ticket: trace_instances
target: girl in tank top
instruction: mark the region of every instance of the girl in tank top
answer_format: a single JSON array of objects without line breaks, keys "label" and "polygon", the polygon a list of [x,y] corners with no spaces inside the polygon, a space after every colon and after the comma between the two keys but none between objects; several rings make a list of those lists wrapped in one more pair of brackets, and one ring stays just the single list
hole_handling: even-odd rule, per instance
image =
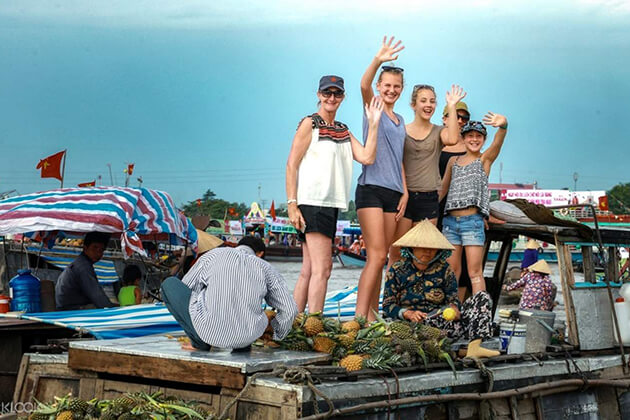
[{"label": "girl in tank top", "polygon": [[[435,225],[438,217],[439,207],[438,192],[440,188],[441,178],[439,171],[439,163],[440,153],[443,147],[457,144],[460,136],[457,120],[456,105],[467,95],[459,86],[453,85],[450,91],[446,93],[447,110],[451,111],[448,129],[431,123],[431,118],[435,112],[436,104],[436,96],[434,88],[429,85],[418,84],[414,86],[411,97],[411,105],[415,115],[413,122],[407,125],[403,157],[403,165],[405,169],[407,190],[409,197],[404,215],[397,223],[394,241],[401,237],[416,224],[427,218]],[[391,246],[389,250],[388,269],[392,264],[400,259],[400,248]]]}]

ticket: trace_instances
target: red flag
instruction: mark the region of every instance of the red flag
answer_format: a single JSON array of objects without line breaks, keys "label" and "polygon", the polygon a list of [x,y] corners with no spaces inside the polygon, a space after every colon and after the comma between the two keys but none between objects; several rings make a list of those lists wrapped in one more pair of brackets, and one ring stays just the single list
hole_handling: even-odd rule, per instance
[{"label": "red flag", "polygon": [[202,203],[202,200],[201,199],[197,199],[196,202],[198,207],[201,207]]},{"label": "red flag", "polygon": [[94,181],[86,182],[77,184],[78,187],[95,187],[95,179]]},{"label": "red flag", "polygon": [[609,209],[609,205],[607,196],[600,196],[598,200],[599,209],[603,211],[608,211]]},{"label": "red flag", "polygon": [[276,220],[276,217],[275,204],[273,200],[272,201],[270,208],[269,213],[274,221]]},{"label": "red flag", "polygon": [[66,150],[62,151],[40,160],[35,169],[41,169],[41,178],[55,178],[62,181],[61,168],[61,163],[65,153]]},{"label": "red flag", "polygon": [[133,163],[129,164],[128,165],[127,171],[128,175],[132,175],[133,173],[134,168],[135,164]]}]

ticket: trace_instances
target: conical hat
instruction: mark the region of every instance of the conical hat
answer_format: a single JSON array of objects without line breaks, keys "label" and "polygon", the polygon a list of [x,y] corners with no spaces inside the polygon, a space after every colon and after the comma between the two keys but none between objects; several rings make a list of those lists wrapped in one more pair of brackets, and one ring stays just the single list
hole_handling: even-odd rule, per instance
[{"label": "conical hat", "polygon": [[394,244],[394,246],[401,247],[409,247],[428,248],[454,250],[453,246],[439,230],[427,219],[425,219],[407,232],[398,240]]},{"label": "conical hat", "polygon": [[530,271],[534,271],[547,274],[551,274],[551,272],[550,268],[545,260],[540,260],[526,268]]},{"label": "conical hat", "polygon": [[534,239],[530,239],[527,243],[526,245],[526,249],[537,249],[540,247],[539,243],[535,240]]},{"label": "conical hat", "polygon": [[223,244],[223,241],[217,237],[206,232],[198,229],[196,229],[198,236],[198,251],[197,249],[198,254],[211,250]]}]

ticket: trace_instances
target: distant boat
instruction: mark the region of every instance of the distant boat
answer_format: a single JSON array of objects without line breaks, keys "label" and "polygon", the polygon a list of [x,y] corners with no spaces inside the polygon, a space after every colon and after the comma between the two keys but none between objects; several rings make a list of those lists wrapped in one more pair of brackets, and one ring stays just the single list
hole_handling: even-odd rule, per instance
[{"label": "distant boat", "polygon": [[354,253],[347,250],[340,250],[337,256],[338,256],[339,261],[343,266],[358,267],[364,267],[366,262],[366,257],[359,254]]}]

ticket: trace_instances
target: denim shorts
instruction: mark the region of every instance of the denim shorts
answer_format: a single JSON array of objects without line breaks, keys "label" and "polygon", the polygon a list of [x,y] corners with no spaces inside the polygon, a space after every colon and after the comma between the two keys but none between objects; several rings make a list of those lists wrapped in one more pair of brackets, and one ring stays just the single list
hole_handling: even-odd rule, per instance
[{"label": "denim shorts", "polygon": [[473,246],[483,246],[485,241],[484,216],[478,213],[466,216],[456,216],[446,215],[443,220],[443,227],[442,232],[452,245]]}]

